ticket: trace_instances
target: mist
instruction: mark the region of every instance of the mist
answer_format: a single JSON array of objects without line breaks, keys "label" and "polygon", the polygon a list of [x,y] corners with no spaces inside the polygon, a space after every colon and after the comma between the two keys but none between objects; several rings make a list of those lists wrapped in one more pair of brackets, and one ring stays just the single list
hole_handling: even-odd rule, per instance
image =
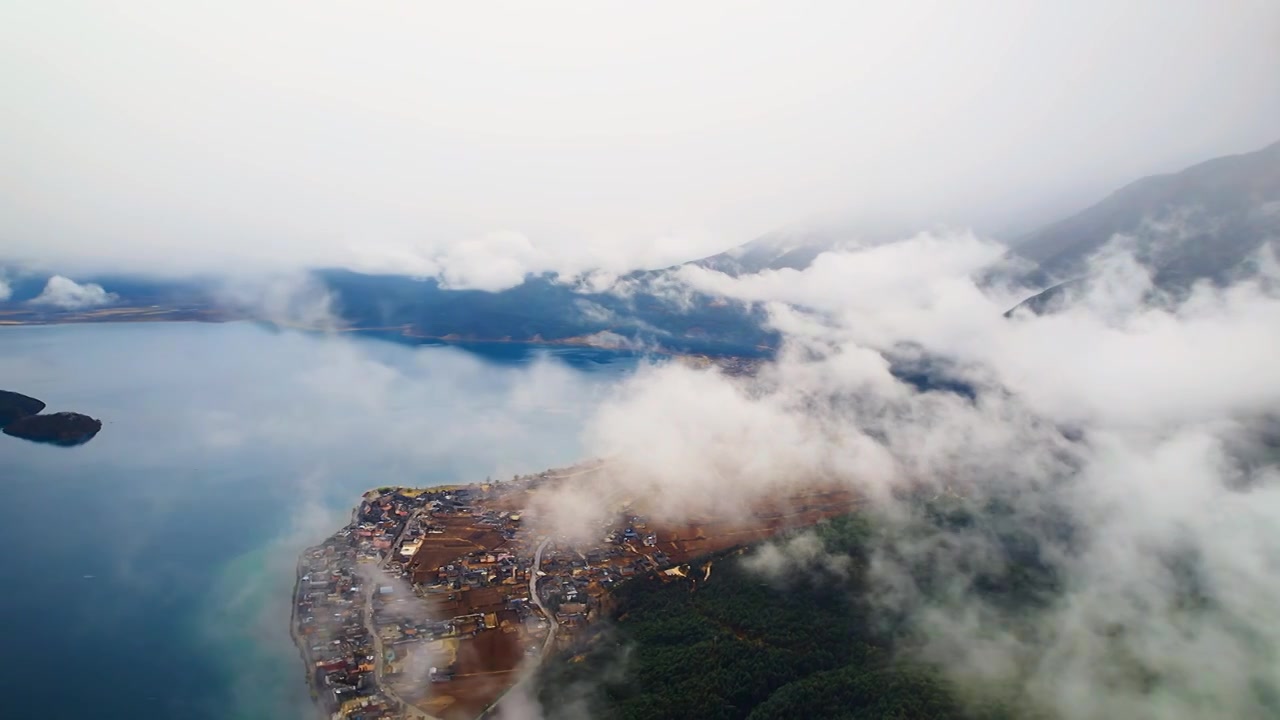
[{"label": "mist", "polygon": [[236,272],[330,265],[438,276],[454,287],[500,289],[531,273],[658,267],[723,250],[779,227],[920,228],[941,222],[1001,235],[1081,205],[1132,179],[1272,142],[1280,120],[1280,9],[1263,0],[1035,4],[998,0],[969,3],[682,3],[504,4],[475,8],[444,4],[229,2],[200,7],[148,1],[113,5],[60,1],[5,4],[0,16],[0,230],[5,258],[68,273],[105,269],[150,272]]},{"label": "mist", "polygon": [[[546,503],[571,510],[549,517],[570,533],[622,496],[643,498],[663,520],[747,512],[753,504],[815,481],[848,483],[868,500],[864,509],[888,533],[869,561],[870,599],[882,620],[912,627],[911,657],[936,664],[967,688],[997,688],[1051,718],[1269,717],[1275,712],[1280,619],[1274,609],[1280,487],[1274,423],[1280,396],[1280,306],[1272,249],[1264,246],[1254,275],[1225,287],[1204,283],[1183,299],[1147,295],[1151,273],[1124,251],[1123,237],[1093,257],[1091,280],[1049,316],[1020,311],[1004,316],[1018,288],[983,287],[976,278],[1001,248],[964,234],[917,236],[887,245],[828,253],[804,271],[782,270],[735,278],[696,268],[679,272],[700,289],[771,308],[771,321],[786,339],[778,358],[749,379],[671,364],[640,371],[586,424],[587,451],[611,459],[603,478],[589,489]],[[1055,591],[1032,611],[1014,611],[976,590],[984,579],[1010,570],[1003,546],[1010,536],[1034,550],[1034,564],[1054,578]],[[828,556],[803,533],[748,556],[747,566],[769,581],[783,573],[842,574],[852,559]],[[941,527],[920,512],[920,499],[946,495],[971,508],[1005,508],[966,527]],[[906,354],[927,358],[970,392],[913,386],[891,372]],[[919,568],[929,568],[927,590]]]}]

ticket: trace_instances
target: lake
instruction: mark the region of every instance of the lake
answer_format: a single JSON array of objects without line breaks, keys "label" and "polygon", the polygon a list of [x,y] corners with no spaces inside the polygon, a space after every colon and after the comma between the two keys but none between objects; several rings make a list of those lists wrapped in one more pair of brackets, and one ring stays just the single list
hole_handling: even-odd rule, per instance
[{"label": "lake", "polygon": [[175,323],[0,328],[0,387],[38,397],[55,410],[75,410],[103,419],[103,431],[89,444],[68,450],[0,436],[0,545],[6,552],[0,563],[0,627],[11,666],[0,676],[7,716],[62,718],[312,718],[302,667],[287,630],[296,553],[342,526],[361,492],[378,485],[482,481],[571,463],[580,458],[582,429],[595,408],[641,361],[636,357],[600,351],[516,346],[414,347],[374,339],[277,331],[248,323],[212,325]]}]

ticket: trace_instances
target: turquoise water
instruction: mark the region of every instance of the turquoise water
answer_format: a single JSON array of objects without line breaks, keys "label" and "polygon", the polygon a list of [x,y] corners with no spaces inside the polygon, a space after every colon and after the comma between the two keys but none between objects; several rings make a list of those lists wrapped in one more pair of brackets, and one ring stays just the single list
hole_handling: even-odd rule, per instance
[{"label": "turquoise water", "polygon": [[588,415],[638,360],[596,351],[542,350],[504,346],[488,348],[410,347],[376,340],[282,332],[241,323],[59,326],[0,329],[0,387],[40,397],[54,410],[77,410],[105,420],[102,433],[88,445],[64,450],[0,436],[0,548],[0,629],[11,665],[0,677],[6,716],[61,718],[310,718],[301,665],[288,637],[289,598],[296,552],[341,525],[360,492],[375,485],[484,480],[573,462],[580,454],[579,434]]}]

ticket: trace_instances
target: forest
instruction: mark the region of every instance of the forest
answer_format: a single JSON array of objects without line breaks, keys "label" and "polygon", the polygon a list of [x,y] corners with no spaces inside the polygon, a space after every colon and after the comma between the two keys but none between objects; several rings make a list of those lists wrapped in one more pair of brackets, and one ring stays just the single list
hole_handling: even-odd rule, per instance
[{"label": "forest", "polygon": [[[851,514],[797,533],[814,533],[826,552],[849,561],[832,568],[805,564],[801,572],[761,573],[750,560],[759,548],[737,548],[692,562],[686,578],[643,577],[624,584],[615,594],[617,604],[610,621],[597,624],[596,632],[542,670],[539,698],[549,718],[583,717],[637,720],[684,717],[710,720],[808,718],[866,719],[875,718],[1002,718],[1018,716],[1006,703],[960,693],[936,667],[907,659],[903,644],[910,642],[911,628],[868,609],[866,572],[869,549],[873,543],[893,545],[894,538],[861,516]],[[956,522],[954,512],[938,520]]]}]

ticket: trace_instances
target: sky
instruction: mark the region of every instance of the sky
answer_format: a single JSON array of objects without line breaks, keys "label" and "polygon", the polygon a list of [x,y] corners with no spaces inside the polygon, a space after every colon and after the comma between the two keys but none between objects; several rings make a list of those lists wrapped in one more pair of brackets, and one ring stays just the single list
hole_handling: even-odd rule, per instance
[{"label": "sky", "polygon": [[68,272],[108,269],[198,273],[334,265],[447,277],[457,286],[502,285],[481,271],[498,266],[501,279],[532,272],[662,266],[723,250],[780,227],[956,226],[1001,236],[1080,207],[1137,177],[1272,143],[1280,126],[1280,8],[1268,0],[1152,0],[1033,3],[999,0],[951,2],[462,3],[316,2],[105,3],[50,0],[0,6],[0,243],[5,257]]}]

